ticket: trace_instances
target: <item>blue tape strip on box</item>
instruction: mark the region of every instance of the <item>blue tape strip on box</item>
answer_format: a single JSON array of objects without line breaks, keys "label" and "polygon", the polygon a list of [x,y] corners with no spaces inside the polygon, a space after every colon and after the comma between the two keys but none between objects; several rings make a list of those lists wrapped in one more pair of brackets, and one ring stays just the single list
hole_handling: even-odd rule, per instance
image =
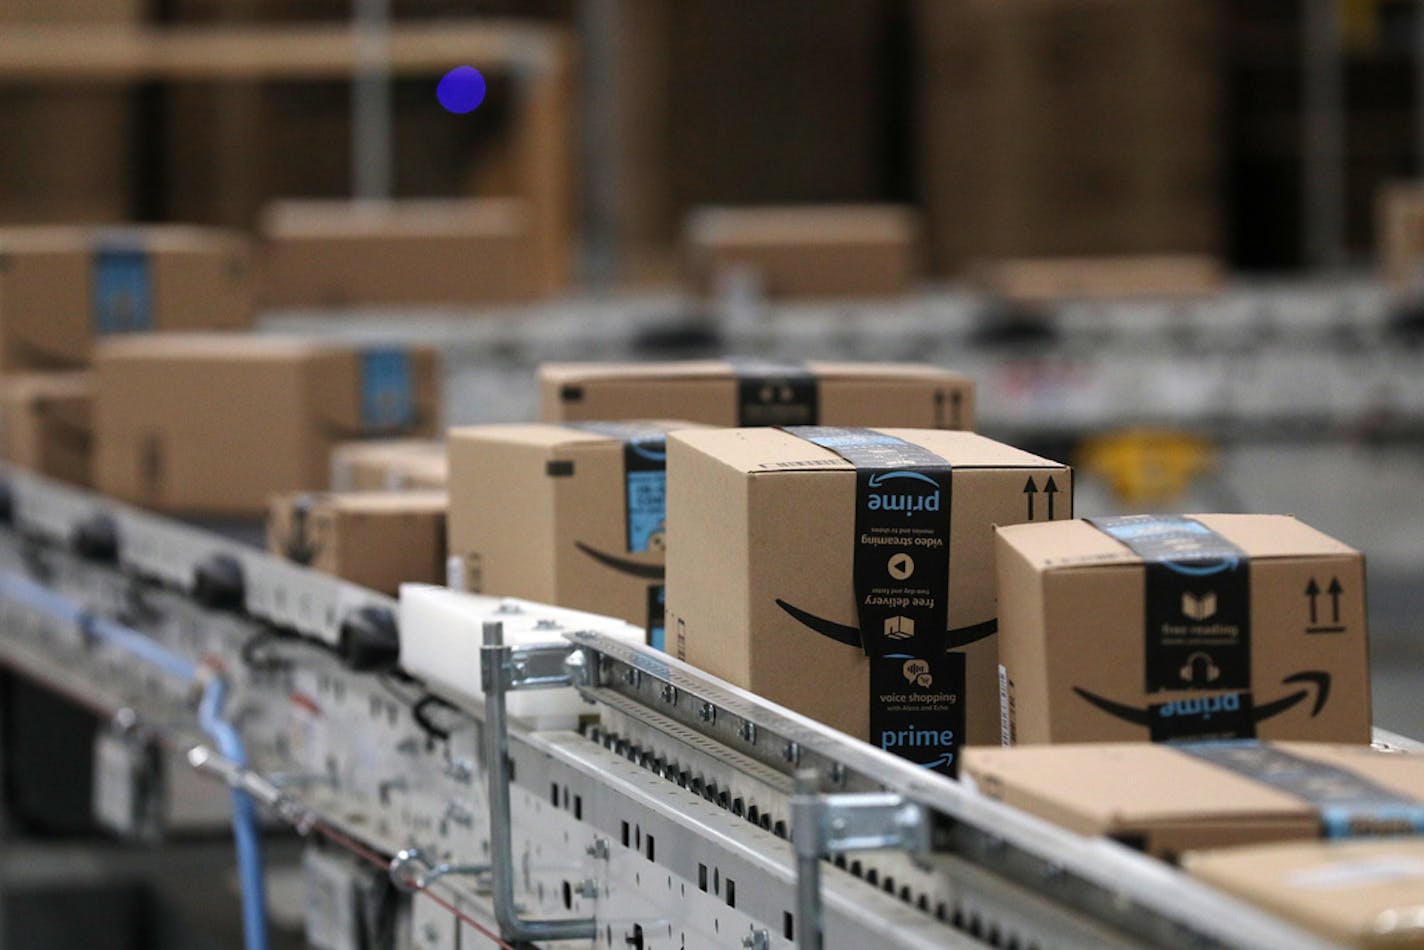
[{"label": "blue tape strip on box", "polygon": [[1295,754],[1267,744],[1247,740],[1179,744],[1176,748],[1194,757],[1289,794],[1310,804],[1319,813],[1325,838],[1337,838],[1424,833],[1424,802],[1393,791],[1366,777],[1337,766]]},{"label": "blue tape strip on box", "polygon": [[363,427],[371,429],[395,429],[410,426],[415,420],[414,375],[409,354],[402,349],[373,349],[362,351],[360,362],[361,419]]},{"label": "blue tape strip on box", "polygon": [[153,287],[149,252],[135,240],[102,239],[96,244],[91,260],[91,281],[92,293],[91,310],[94,332],[100,336],[154,330]]}]

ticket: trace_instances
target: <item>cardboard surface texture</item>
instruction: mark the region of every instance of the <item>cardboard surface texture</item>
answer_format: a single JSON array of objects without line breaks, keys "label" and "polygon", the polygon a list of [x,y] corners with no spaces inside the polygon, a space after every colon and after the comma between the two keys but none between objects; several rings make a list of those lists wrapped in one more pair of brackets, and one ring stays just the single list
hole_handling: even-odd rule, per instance
[{"label": "cardboard surface texture", "polygon": [[1217,5],[1185,0],[1142,3],[1131,0],[919,0],[911,5],[915,68],[917,191],[924,209],[933,273],[953,275],[974,259],[1136,254],[1215,253],[1221,245],[1221,202],[1216,200],[1223,162],[1219,126],[1224,102],[1222,12]]},{"label": "cardboard surface texture", "polygon": [[1382,276],[1392,286],[1398,289],[1417,288],[1424,280],[1424,185],[1416,182],[1398,182],[1387,185],[1380,190],[1376,205],[1377,235],[1377,251]]},{"label": "cardboard surface texture", "polygon": [[1039,258],[1005,259],[974,262],[969,277],[986,292],[1014,301],[1040,303],[1067,299],[1170,298],[1201,296],[1218,292],[1224,284],[1223,266],[1218,259],[1200,255],[1144,255],[1121,257]]},{"label": "cardboard surface texture", "polygon": [[272,500],[268,523],[268,548],[274,553],[371,589],[395,595],[402,582],[440,584],[444,582],[447,496],[440,491],[380,492],[306,493],[278,496]]},{"label": "cardboard surface texture", "polygon": [[973,429],[975,401],[973,381],[962,375],[922,364],[809,362],[800,364],[743,359],[653,363],[546,363],[539,369],[541,417],[544,421],[622,419],[654,417],[683,419],[715,426],[791,425],[898,426],[922,428]]},{"label": "cardboard surface texture", "polygon": [[1301,842],[1186,854],[1182,862],[1188,873],[1344,946],[1366,948],[1399,948],[1424,946],[1424,841],[1414,837],[1383,840],[1317,843]]},{"label": "cardboard surface texture", "polygon": [[[924,746],[998,742],[992,526],[1034,519],[1071,517],[1072,480],[1070,468],[970,433],[933,430],[796,430],[760,428],[686,431],[669,436],[668,650],[721,678],[855,736],[927,763]],[[873,735],[871,675],[882,677],[879,704],[897,709]],[[863,450],[889,453],[887,465],[854,465],[845,458]],[[931,742],[933,732],[956,731],[952,743]],[[827,432],[836,450],[807,440]],[[919,718],[912,716],[930,699],[937,705]],[[907,466],[897,456],[925,459]],[[932,753],[953,755],[953,748],[934,748]]]},{"label": "cardboard surface texture", "polygon": [[390,491],[445,488],[448,467],[446,446],[443,441],[433,439],[375,439],[354,441],[337,445],[331,454],[331,475],[330,486],[333,491]]},{"label": "cardboard surface texture", "polygon": [[[1371,721],[1363,556],[1347,546],[1287,516],[1214,514],[1167,518],[1133,517],[1116,529],[1149,539],[1160,536],[1165,523],[1179,547],[1163,558],[1145,557],[1088,521],[1000,528],[996,541],[1006,744],[1021,743],[1242,738],[1369,742]],[[1192,553],[1200,542],[1211,550]]]},{"label": "cardboard surface texture", "polygon": [[647,421],[623,424],[551,425],[491,425],[451,429],[449,434],[450,488],[449,552],[463,574],[464,590],[497,596],[513,596],[620,618],[649,630],[649,642],[661,649],[665,550],[665,432],[693,425],[675,421]]},{"label": "cardboard surface texture", "polygon": [[93,428],[92,424],[93,392],[92,377],[84,372],[9,376],[0,381],[0,441],[5,459],[48,476],[82,486],[91,485]]},{"label": "cardboard surface texture", "polygon": [[109,229],[44,227],[0,229],[0,253],[6,264],[0,271],[0,370],[83,368],[90,360],[92,350],[98,339],[144,331],[229,330],[247,328],[252,318],[249,247],[245,239],[235,233],[182,226],[147,226]]},{"label": "cardboard surface texture", "polygon": [[[983,793],[1082,834],[1113,837],[1157,856],[1173,860],[1185,850],[1323,837],[1326,830],[1320,807],[1301,795],[1271,781],[1222,766],[1190,753],[1191,747],[1143,743],[1092,743],[1005,748],[971,748],[965,754],[964,767]],[[1424,757],[1378,752],[1368,746],[1315,743],[1244,743],[1249,753],[1261,748],[1347,772],[1404,799],[1424,800]]]},{"label": "cardboard surface texture", "polygon": [[299,339],[196,334],[152,336],[104,343],[96,357],[96,484],[100,491],[143,506],[182,513],[260,517],[266,514],[269,497],[276,493],[319,489],[327,483],[332,447],[360,436],[430,436],[437,428],[439,412],[436,356],[429,348],[363,349]]},{"label": "cardboard surface texture", "polygon": [[479,199],[471,200],[432,200],[373,203],[334,201],[286,201],[269,205],[260,224],[265,245],[264,302],[276,307],[317,307],[387,304],[472,304],[532,299],[540,294],[529,211],[518,199]]},{"label": "cardboard surface texture", "polygon": [[762,294],[772,297],[807,296],[890,296],[908,293],[921,271],[920,225],[917,214],[908,207],[868,205],[838,206],[783,206],[698,209],[689,215],[682,240],[686,280],[698,292],[713,292],[736,271],[744,272]]}]

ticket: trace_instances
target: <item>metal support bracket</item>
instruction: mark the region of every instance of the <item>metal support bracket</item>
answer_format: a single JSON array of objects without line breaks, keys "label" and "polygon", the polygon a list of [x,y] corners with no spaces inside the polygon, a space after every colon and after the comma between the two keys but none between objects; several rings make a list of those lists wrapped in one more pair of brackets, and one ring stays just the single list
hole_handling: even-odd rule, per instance
[{"label": "metal support bracket", "polygon": [[409,893],[425,889],[441,878],[450,875],[480,875],[488,873],[492,867],[488,864],[472,865],[462,865],[446,863],[433,864],[421,849],[412,847],[399,852],[392,858],[388,870],[391,881],[398,890]]},{"label": "metal support bracket", "polygon": [[499,648],[505,655],[506,691],[526,690],[585,685],[585,658],[581,649],[565,642]]},{"label": "metal support bracket", "polygon": [[819,793],[819,776],[813,769],[797,771],[795,791],[791,801],[792,832],[797,868],[797,945],[800,950],[822,950],[821,861],[825,855],[862,850],[896,849],[908,851],[912,857],[928,853],[930,849],[930,824],[927,810],[894,793],[871,793],[824,795]]},{"label": "metal support bracket", "polygon": [[488,782],[492,898],[494,914],[503,938],[516,942],[539,942],[555,940],[586,940],[596,936],[595,918],[527,920],[520,916],[514,898],[515,867],[513,862],[510,799],[509,743],[506,694],[511,690],[552,688],[585,684],[587,667],[582,649],[566,643],[513,647],[503,644],[503,624],[497,621],[484,622],[481,661],[481,679],[485,697],[484,751]]}]

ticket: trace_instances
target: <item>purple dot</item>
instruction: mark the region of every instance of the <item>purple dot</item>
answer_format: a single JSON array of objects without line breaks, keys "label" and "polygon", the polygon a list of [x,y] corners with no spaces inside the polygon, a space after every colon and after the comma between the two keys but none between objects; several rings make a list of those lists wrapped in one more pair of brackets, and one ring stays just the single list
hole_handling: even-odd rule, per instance
[{"label": "purple dot", "polygon": [[473,111],[481,105],[486,95],[486,81],[478,70],[470,66],[460,66],[451,70],[442,77],[437,86],[436,94],[439,101],[446,110],[455,114],[466,114]]}]

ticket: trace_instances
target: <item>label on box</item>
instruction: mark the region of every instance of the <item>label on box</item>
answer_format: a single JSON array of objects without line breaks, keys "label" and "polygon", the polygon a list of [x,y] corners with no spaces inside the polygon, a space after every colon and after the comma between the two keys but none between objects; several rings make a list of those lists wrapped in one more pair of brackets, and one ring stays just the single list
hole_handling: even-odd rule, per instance
[{"label": "label on box", "polygon": [[1127,545],[1145,564],[1145,688],[1148,693],[1185,690],[1245,690],[1251,688],[1249,558],[1242,550],[1200,522],[1180,516],[1139,515],[1088,519],[1095,527]]},{"label": "label on box", "polygon": [[152,281],[149,252],[132,241],[110,239],[100,241],[94,250],[91,264],[92,300],[92,320],[95,333],[101,336],[131,332],[150,331],[154,329]]},{"label": "label on box", "polygon": [[964,722],[965,656],[946,651],[952,467],[946,460],[921,447],[872,430],[825,427],[787,427],[789,433],[837,453],[855,466],[857,481],[853,573],[861,646],[870,659],[870,736],[881,748],[940,772],[956,775]]},{"label": "label on box", "polygon": [[388,429],[405,428],[414,423],[416,414],[414,394],[413,374],[409,354],[401,349],[370,349],[360,353],[360,404],[362,426],[369,429]]},{"label": "label on box", "polygon": [[1014,690],[1014,684],[1004,665],[1000,664],[998,668],[1000,704],[1001,745],[1005,747],[1016,745],[1016,714]]},{"label": "label on box", "polygon": [[799,364],[749,358],[734,358],[729,361],[738,382],[738,426],[811,426],[819,422],[819,383],[814,373]]},{"label": "label on box", "polygon": [[1424,833],[1424,802],[1393,791],[1368,778],[1340,767],[1298,755],[1267,744],[1236,741],[1182,744],[1183,752],[1227,770],[1272,787],[1307,802],[1319,813],[1325,838],[1340,838]]}]

